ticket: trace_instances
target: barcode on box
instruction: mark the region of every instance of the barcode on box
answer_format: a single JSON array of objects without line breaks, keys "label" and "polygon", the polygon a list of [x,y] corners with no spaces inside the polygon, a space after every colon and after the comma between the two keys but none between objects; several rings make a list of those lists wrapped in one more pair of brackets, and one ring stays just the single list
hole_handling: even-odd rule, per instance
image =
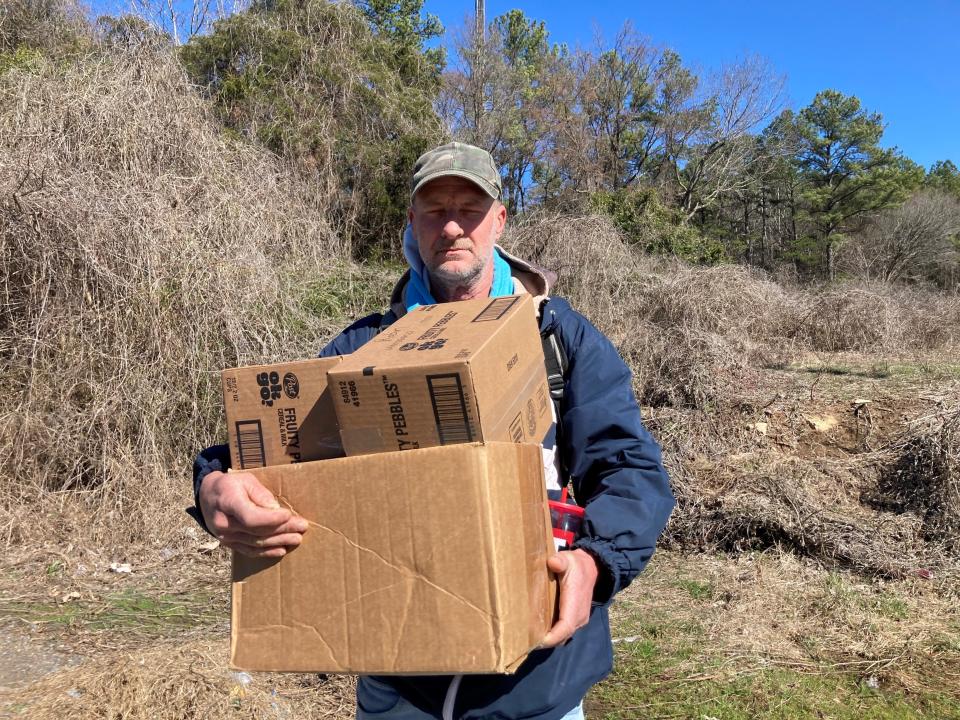
[{"label": "barcode on box", "polygon": [[263,434],[260,420],[253,420],[249,421],[240,421],[236,422],[237,443],[241,469],[261,467],[265,466],[265,452]]},{"label": "barcode on box", "polygon": [[518,413],[510,425],[509,430],[510,437],[513,442],[518,443],[522,442],[524,438],[521,413]]},{"label": "barcode on box", "polygon": [[492,301],[474,318],[472,322],[479,322],[496,321],[503,317],[510,309],[513,305],[521,299],[520,296],[509,296],[505,297],[497,298]]},{"label": "barcode on box", "polygon": [[460,377],[456,372],[447,374],[429,375],[426,378],[432,404],[438,433],[441,445],[474,442],[474,432],[468,417],[466,402]]}]

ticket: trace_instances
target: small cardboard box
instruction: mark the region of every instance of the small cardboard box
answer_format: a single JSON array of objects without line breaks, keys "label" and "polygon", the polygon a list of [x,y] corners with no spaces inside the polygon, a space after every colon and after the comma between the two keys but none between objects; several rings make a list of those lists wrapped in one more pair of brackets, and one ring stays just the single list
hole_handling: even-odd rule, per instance
[{"label": "small cardboard box", "polygon": [[253,474],[285,504],[310,521],[301,546],[277,560],[233,556],[231,664],[245,670],[341,673],[498,673],[514,671],[550,628],[554,615],[556,584],[546,569],[546,559],[554,552],[539,447],[531,444],[493,443],[456,445],[411,452],[396,452],[258,469]]},{"label": "small cardboard box", "polygon": [[340,457],[344,455],[331,396],[327,389],[327,372],[341,361],[340,357],[226,369],[222,373],[222,383],[232,465],[236,470]]},{"label": "small cardboard box", "polygon": [[416,307],[330,371],[329,378],[344,448],[348,456],[480,441],[541,442],[553,422],[542,347],[531,296],[525,294]]}]

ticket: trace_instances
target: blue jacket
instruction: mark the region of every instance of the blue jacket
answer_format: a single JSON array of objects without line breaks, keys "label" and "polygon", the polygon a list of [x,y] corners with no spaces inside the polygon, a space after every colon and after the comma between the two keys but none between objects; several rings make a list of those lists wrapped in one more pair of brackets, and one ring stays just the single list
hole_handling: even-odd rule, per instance
[{"label": "blue jacket", "polygon": [[[541,308],[540,334],[554,332],[568,356],[558,447],[578,501],[586,506],[582,537],[574,544],[595,556],[600,568],[590,620],[564,646],[533,651],[514,675],[470,675],[463,678],[456,699],[454,717],[473,720],[530,718],[556,720],[580,702],[590,687],[611,672],[613,658],[607,608],[616,593],[627,586],[645,566],[675,504],[659,447],[643,426],[631,384],[631,374],[610,341],[562,298],[550,298]],[[395,688],[405,699],[439,719],[451,676],[383,676],[376,679]],[[382,324],[392,319],[376,313],[353,323],[320,352],[321,357],[352,353],[377,334]],[[217,446],[202,452],[194,466],[195,492],[205,474],[230,464],[227,446]]]}]

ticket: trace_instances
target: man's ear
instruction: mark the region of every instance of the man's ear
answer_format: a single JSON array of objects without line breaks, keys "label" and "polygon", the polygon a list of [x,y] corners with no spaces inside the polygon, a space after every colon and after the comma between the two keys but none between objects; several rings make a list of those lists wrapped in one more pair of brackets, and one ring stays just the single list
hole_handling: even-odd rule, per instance
[{"label": "man's ear", "polygon": [[414,211],[413,212],[412,202],[411,204],[408,208],[407,218],[408,222],[408,224],[413,224]]},{"label": "man's ear", "polygon": [[506,207],[500,200],[497,201],[497,207],[495,211],[495,218],[496,236],[498,240],[502,234],[506,225],[507,215],[507,211]]}]

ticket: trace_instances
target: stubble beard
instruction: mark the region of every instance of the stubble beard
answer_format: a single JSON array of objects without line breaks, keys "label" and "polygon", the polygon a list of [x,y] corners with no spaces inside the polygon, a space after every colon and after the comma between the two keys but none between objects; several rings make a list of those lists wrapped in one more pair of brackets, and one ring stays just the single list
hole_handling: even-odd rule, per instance
[{"label": "stubble beard", "polygon": [[482,276],[488,261],[478,257],[475,262],[467,268],[453,269],[448,269],[443,266],[429,269],[431,280],[451,290],[461,287],[470,287],[477,283]]},{"label": "stubble beard", "polygon": [[[446,291],[446,295],[450,296],[459,290],[468,289],[478,284],[492,259],[493,250],[491,241],[491,253],[485,257],[475,256],[477,260],[468,267],[456,270],[444,268],[443,264],[437,268],[427,267],[432,286],[439,285]],[[496,231],[492,227],[491,232],[491,240],[494,240]]]}]

